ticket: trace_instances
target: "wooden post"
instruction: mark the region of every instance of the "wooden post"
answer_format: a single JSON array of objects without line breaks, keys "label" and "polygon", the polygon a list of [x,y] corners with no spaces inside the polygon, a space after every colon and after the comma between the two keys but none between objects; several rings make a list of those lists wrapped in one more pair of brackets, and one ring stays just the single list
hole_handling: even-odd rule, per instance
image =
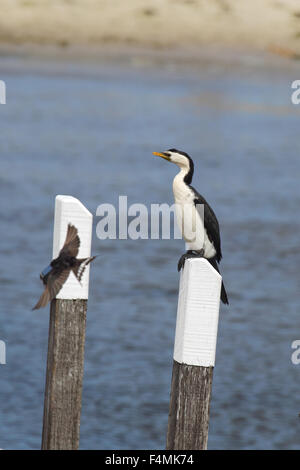
[{"label": "wooden post", "polygon": [[[80,284],[72,272],[56,298],[51,302],[45,395],[42,443],[42,450],[71,450],[78,449],[79,443],[79,435],[84,358],[85,329],[89,281],[89,266],[87,266]],[[68,223],[72,223],[78,230],[80,245],[78,257],[82,258],[90,256],[92,231],[92,215],[76,198],[69,196],[56,196],[55,211],[53,249],[53,258],[56,258],[65,240]]]},{"label": "wooden post", "polygon": [[209,417],[209,408],[215,359],[220,299],[221,284],[222,278],[205,258],[191,258],[186,260],[184,268],[181,273],[178,304],[174,351],[174,355],[169,416],[166,449],[171,450],[203,450],[207,448]]}]

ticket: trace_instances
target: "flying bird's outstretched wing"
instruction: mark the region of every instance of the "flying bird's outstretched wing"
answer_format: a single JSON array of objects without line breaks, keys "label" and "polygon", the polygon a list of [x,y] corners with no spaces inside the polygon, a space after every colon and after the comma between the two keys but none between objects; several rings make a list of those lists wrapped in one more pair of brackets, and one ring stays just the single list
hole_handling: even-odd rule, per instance
[{"label": "flying bird's outstretched wing", "polygon": [[42,307],[45,307],[50,300],[50,296],[49,291],[47,286],[46,286],[43,293],[42,294],[39,300],[35,306],[34,306],[32,310],[34,310],[38,309]]},{"label": "flying bird's outstretched wing", "polygon": [[56,296],[62,288],[68,277],[71,269],[69,268],[68,268],[63,270],[58,273],[51,273],[48,280],[47,285],[50,295],[50,300],[51,300],[56,297]]},{"label": "flying bird's outstretched wing", "polygon": [[71,224],[68,224],[68,226],[66,238],[63,246],[61,250],[60,251],[59,255],[62,255],[61,254],[70,256],[77,257],[79,249],[80,243],[80,239],[78,235],[78,231],[76,227]]},{"label": "flying bird's outstretched wing", "polygon": [[66,281],[70,272],[69,268],[61,271],[57,273],[51,272],[48,277],[47,284],[44,291],[35,307],[34,306],[33,310],[46,306],[49,301],[56,297]]}]

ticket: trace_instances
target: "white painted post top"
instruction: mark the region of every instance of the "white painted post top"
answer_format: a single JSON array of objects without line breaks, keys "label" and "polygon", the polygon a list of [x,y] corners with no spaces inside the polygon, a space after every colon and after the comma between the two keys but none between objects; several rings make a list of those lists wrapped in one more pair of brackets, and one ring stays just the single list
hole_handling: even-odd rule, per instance
[{"label": "white painted post top", "polygon": [[202,258],[190,258],[185,261],[184,269],[181,272],[175,337],[174,354],[174,358],[177,362],[192,365],[208,367],[215,365],[215,359],[220,301],[220,295],[222,278],[206,259]]},{"label": "white painted post top", "polygon": [[[73,224],[78,230],[78,235],[80,239],[80,246],[77,258],[82,258],[89,257],[91,253],[92,227],[93,216],[79,200],[71,196],[61,195],[57,195],[55,201],[54,231],[53,240],[53,258],[57,257],[66,239],[67,227],[69,223]],[[85,270],[80,283],[79,283],[72,271],[64,285],[56,297],[59,299],[88,299],[89,281],[89,275],[90,265],[88,265]]]}]

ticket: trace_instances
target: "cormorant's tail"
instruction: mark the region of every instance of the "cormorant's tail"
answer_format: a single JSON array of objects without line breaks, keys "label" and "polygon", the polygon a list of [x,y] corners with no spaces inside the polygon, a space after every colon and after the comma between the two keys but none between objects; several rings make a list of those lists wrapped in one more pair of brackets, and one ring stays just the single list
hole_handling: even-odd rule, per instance
[{"label": "cormorant's tail", "polygon": [[[229,303],[225,287],[223,282],[222,280],[221,293],[221,299],[224,304],[229,304]],[[207,259],[217,272],[220,273],[217,261],[215,257]]]},{"label": "cormorant's tail", "polygon": [[91,257],[90,257],[78,259],[76,260],[76,264],[72,269],[73,273],[74,273],[78,281],[80,282],[84,272],[87,265],[97,257],[95,256]]},{"label": "cormorant's tail", "polygon": [[221,299],[224,304],[229,304],[229,303],[226,290],[224,284],[222,280],[221,293]]}]

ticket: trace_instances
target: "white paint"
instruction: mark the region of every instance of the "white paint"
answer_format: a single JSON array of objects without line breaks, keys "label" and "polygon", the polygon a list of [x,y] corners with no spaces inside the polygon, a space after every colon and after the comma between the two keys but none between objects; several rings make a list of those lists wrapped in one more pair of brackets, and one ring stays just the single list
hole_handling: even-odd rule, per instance
[{"label": "white paint", "polygon": [[186,364],[206,367],[215,365],[215,358],[217,338],[221,286],[222,278],[206,259],[202,258],[190,258],[185,261],[184,269],[181,272],[177,316],[174,351],[174,358],[177,362]]},{"label": "white paint", "polygon": [[[67,227],[69,223],[73,224],[78,230],[78,234],[80,239],[80,244],[78,258],[90,257],[91,253],[92,227],[93,216],[79,200],[71,196],[57,195],[55,202],[54,233],[53,240],[53,258],[57,257],[66,239]],[[89,281],[89,276],[90,264],[86,268],[80,283],[78,281],[72,271],[66,282],[56,297],[59,299],[88,299]]]}]

